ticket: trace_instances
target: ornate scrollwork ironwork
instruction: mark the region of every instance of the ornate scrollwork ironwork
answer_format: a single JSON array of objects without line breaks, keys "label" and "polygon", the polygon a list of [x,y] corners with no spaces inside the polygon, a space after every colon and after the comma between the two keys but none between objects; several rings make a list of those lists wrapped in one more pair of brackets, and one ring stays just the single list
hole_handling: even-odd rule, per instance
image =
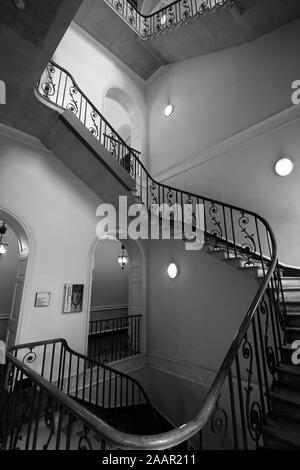
[{"label": "ornate scrollwork ironwork", "polygon": [[221,407],[219,402],[220,398],[221,397],[219,397],[216,403],[214,412],[213,412],[211,420],[211,427],[212,433],[216,435],[220,435],[221,439],[220,449],[222,449],[224,446],[228,428],[228,417],[226,412],[224,408]]},{"label": "ornate scrollwork ironwork", "polygon": [[118,1],[114,2],[114,6],[116,10],[120,13],[123,13],[123,6],[120,0],[116,0]]},{"label": "ornate scrollwork ironwork", "polygon": [[37,354],[34,351],[34,347],[30,347],[32,348],[29,348],[29,352],[25,354],[25,356],[23,358],[23,363],[25,364],[29,364],[29,365],[35,362],[37,358]]},{"label": "ornate scrollwork ironwork", "polygon": [[272,376],[275,381],[276,379],[276,358],[274,349],[269,343],[269,333],[270,315],[269,306],[268,302],[264,296],[259,306],[259,312],[265,320],[264,337],[264,348],[266,360],[269,371]]},{"label": "ornate scrollwork ironwork", "polygon": [[175,14],[175,10],[174,6],[170,5],[168,9],[168,17],[167,24],[170,29],[173,25],[175,25],[176,18]]},{"label": "ornate scrollwork ironwork", "polygon": [[242,236],[244,237],[246,241],[242,244],[241,249],[241,254],[246,261],[246,265],[250,265],[253,264],[252,261],[253,256],[256,252],[256,244],[254,236],[254,233],[252,234],[249,233],[248,228],[250,222],[250,218],[243,212],[241,212],[238,220],[238,224],[241,229]]},{"label": "ornate scrollwork ironwork", "polygon": [[246,334],[242,348],[242,354],[244,358],[248,361],[247,374],[248,374],[247,381],[247,386],[245,387],[246,397],[246,416],[247,426],[248,432],[252,440],[258,445],[262,432],[262,411],[260,403],[256,400],[252,401],[252,395],[253,389],[252,385],[253,367],[254,358],[252,346],[248,339],[248,337]]},{"label": "ornate scrollwork ironwork", "polygon": [[96,119],[100,118],[99,117],[98,113],[94,110],[92,110],[90,114],[91,120],[92,118],[93,123],[89,128],[89,130],[94,137],[98,138],[99,136],[99,127],[97,123]]},{"label": "ornate scrollwork ironwork", "polygon": [[172,222],[170,223],[174,223],[175,219],[175,212],[174,203],[175,205],[174,198],[174,191],[170,188],[169,187],[166,196],[167,201],[169,208],[169,210],[167,214],[166,215],[167,219],[168,219]]},{"label": "ornate scrollwork ironwork", "polygon": [[214,245],[213,249],[215,250],[219,248],[219,239],[221,239],[223,235],[222,225],[220,220],[218,220],[218,215],[219,209],[213,201],[209,210],[210,217],[213,224],[214,229],[210,230],[210,235],[213,237],[214,241]]},{"label": "ornate scrollwork ironwork", "polygon": [[112,131],[109,137],[110,144],[108,145],[110,146],[109,151],[116,159],[117,157],[117,137]]},{"label": "ornate scrollwork ironwork", "polygon": [[78,104],[75,98],[78,93],[78,92],[77,88],[73,85],[69,88],[69,93],[71,100],[66,106],[66,109],[70,110],[72,112],[76,115],[78,114]]},{"label": "ornate scrollwork ironwork", "polygon": [[191,14],[191,10],[189,0],[182,0],[182,6],[184,9],[183,13],[182,14],[182,20],[185,21],[189,18],[190,18]]},{"label": "ornate scrollwork ironwork", "polygon": [[45,412],[44,418],[45,424],[48,430],[49,430],[49,434],[47,442],[43,446],[43,450],[48,450],[51,441],[55,433],[55,406],[52,398],[49,395],[48,399]]},{"label": "ornate scrollwork ironwork", "polygon": [[53,81],[53,75],[54,77],[56,71],[55,67],[51,64],[48,64],[47,68],[46,69],[48,76],[46,81],[41,84],[41,89],[45,97],[49,99],[55,95],[56,91],[56,87]]},{"label": "ornate scrollwork ironwork", "polygon": [[83,425],[83,434],[80,438],[78,444],[78,450],[93,450],[93,447],[91,441],[89,437],[89,432],[90,432],[89,428],[85,425]]},{"label": "ornate scrollwork ironwork", "polygon": [[135,15],[134,11],[135,12],[134,8],[131,6],[129,6],[129,13],[130,11],[128,18],[129,23],[133,26],[135,26],[136,22],[136,20],[134,16]]},{"label": "ornate scrollwork ironwork", "polygon": [[208,1],[206,0],[204,0],[199,7],[199,11],[201,14],[208,10],[209,10]]},{"label": "ornate scrollwork ironwork", "polygon": [[153,180],[152,183],[150,187],[150,192],[152,200],[152,203],[150,204],[158,204],[158,199],[157,192],[156,192],[158,187],[156,183]]}]

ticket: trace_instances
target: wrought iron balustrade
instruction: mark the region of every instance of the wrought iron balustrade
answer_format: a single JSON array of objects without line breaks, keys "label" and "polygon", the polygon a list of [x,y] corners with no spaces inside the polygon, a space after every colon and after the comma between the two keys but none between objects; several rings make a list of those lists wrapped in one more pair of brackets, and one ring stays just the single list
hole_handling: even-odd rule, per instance
[{"label": "wrought iron balustrade", "polygon": [[142,315],[135,315],[129,316],[115,318],[103,319],[94,321],[90,321],[89,328],[89,341],[88,356],[101,362],[112,362],[137,355],[141,353],[141,347],[140,340]]},{"label": "wrought iron balustrade", "polygon": [[211,419],[211,430],[213,434],[218,431],[218,419],[212,419],[218,415],[223,416],[219,424],[226,418],[227,425],[226,440],[221,444],[227,448],[243,449],[259,447],[261,443],[263,423],[271,413],[270,389],[277,379],[276,370],[281,361],[282,347],[285,343],[286,312],[277,255],[277,245],[273,230],[265,219],[251,211],[159,183],[152,178],[142,162],[111,126],[80,89],[70,74],[66,70],[51,62],[37,87],[46,103],[71,110],[100,142],[105,147],[105,134],[117,141],[118,145],[111,154],[121,165],[125,155],[130,155],[130,173],[135,183],[135,195],[151,215],[153,204],[164,205],[164,217],[178,227],[182,222],[182,232],[185,233],[185,222],[182,216],[186,207],[192,216],[192,225],[196,224],[198,212],[201,209],[202,219],[201,228],[207,246],[212,250],[223,250],[229,258],[239,259],[247,266],[255,268],[260,276],[257,291],[247,312],[242,313],[243,320],[237,333],[233,335],[233,341],[217,374],[203,402],[199,406],[199,413],[193,420],[174,430],[159,436],[147,436],[147,440],[135,436],[115,434],[115,440],[121,448],[155,450],[166,449],[200,436],[197,448],[205,448],[205,432]]},{"label": "wrought iron balustrade", "polygon": [[159,35],[194,19],[198,16],[219,8],[227,3],[234,8],[239,8],[234,0],[177,0],[158,10],[149,15],[144,15],[138,11],[130,0],[104,0],[142,39],[148,39]]},{"label": "wrought iron balustrade", "polygon": [[99,432],[99,419],[52,384],[26,365],[17,359],[11,353],[7,353],[7,366],[0,366],[0,450],[89,450],[96,449],[103,450],[107,448],[108,444],[103,432]]}]

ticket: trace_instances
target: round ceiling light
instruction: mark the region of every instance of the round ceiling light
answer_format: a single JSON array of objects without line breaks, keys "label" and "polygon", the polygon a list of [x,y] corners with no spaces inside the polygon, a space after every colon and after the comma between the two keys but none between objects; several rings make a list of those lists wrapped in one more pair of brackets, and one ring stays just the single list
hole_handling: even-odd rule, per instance
[{"label": "round ceiling light", "polygon": [[165,116],[167,117],[171,116],[172,112],[173,114],[174,109],[173,105],[169,104],[170,105],[167,105],[164,111]]},{"label": "round ceiling light", "polygon": [[169,265],[168,270],[168,274],[171,279],[175,279],[177,277],[178,273],[178,269],[175,263],[173,263]]},{"label": "round ceiling light", "polygon": [[293,161],[288,158],[282,158],[276,163],[275,170],[277,174],[278,175],[282,177],[290,175],[294,169],[294,165]]}]

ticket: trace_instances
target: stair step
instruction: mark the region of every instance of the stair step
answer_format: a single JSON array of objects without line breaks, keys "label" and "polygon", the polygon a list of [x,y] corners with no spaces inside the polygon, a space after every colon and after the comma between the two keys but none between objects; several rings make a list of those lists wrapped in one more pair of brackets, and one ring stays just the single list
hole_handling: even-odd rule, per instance
[{"label": "stair step", "polygon": [[292,287],[294,288],[289,288],[288,290],[284,289],[284,296],[285,302],[299,302],[300,305],[300,288],[296,288]]},{"label": "stair step", "polygon": [[276,420],[282,427],[287,427],[291,422],[296,423],[300,430],[300,411],[299,394],[296,388],[295,389],[280,385],[277,385],[274,389],[274,391],[270,392],[270,396],[272,403],[272,418]]},{"label": "stair step", "polygon": [[282,346],[281,345],[280,351],[281,349],[283,363],[287,365],[292,365],[292,355],[295,350],[292,348],[291,344],[287,344]]},{"label": "stair step", "polygon": [[[286,300],[286,298],[284,303],[285,303],[287,313],[288,312],[296,312],[294,313],[300,312],[300,300],[292,299]],[[282,299],[280,297],[280,303],[283,303]]]},{"label": "stair step", "polygon": [[289,342],[291,343],[297,340],[300,340],[300,327],[293,326],[289,326],[285,328],[286,336]]},{"label": "stair step", "polygon": [[263,427],[263,434],[264,446],[266,449],[283,450],[293,450],[300,449],[300,438],[299,427],[296,423],[291,423],[290,425],[283,429],[274,419],[268,418],[266,423]]},{"label": "stair step", "polygon": [[300,329],[300,311],[298,312],[287,312],[286,318],[287,326],[290,327],[299,327]]},{"label": "stair step", "polygon": [[247,267],[243,267],[239,268],[240,271],[247,275],[260,281],[265,277],[265,274],[262,268],[259,268],[255,266],[249,266]]},{"label": "stair step", "polygon": [[280,384],[283,384],[289,386],[289,387],[298,388],[300,394],[300,367],[298,366],[281,364],[276,370],[278,376],[278,380]]},{"label": "stair step", "polygon": [[300,290],[300,278],[292,277],[283,277],[282,280],[282,285],[284,289],[295,288],[299,288]]}]

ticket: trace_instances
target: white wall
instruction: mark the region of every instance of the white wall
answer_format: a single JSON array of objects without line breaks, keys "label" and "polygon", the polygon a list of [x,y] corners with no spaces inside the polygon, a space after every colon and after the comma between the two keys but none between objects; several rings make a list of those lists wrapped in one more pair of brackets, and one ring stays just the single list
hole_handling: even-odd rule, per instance
[{"label": "white wall", "polygon": [[[96,208],[101,201],[52,154],[4,135],[0,133],[0,204],[2,209],[10,211],[23,222],[29,233],[31,245],[31,255],[27,275],[27,284],[20,321],[20,334],[17,338],[17,343],[60,337],[64,337],[77,351],[84,351],[88,313],[88,287],[90,272],[91,249],[96,236]],[[83,313],[62,315],[64,285],[68,283],[85,284]],[[35,293],[40,291],[51,291],[51,303],[49,308],[34,308]]]},{"label": "white wall", "polygon": [[113,55],[79,27],[73,23],[66,33],[59,46],[55,54],[55,60],[72,74],[78,85],[82,90],[90,99],[95,106],[103,113],[105,109],[104,105],[106,92],[112,87],[117,87],[124,91],[129,95],[136,107],[140,122],[140,134],[141,139],[138,145],[138,150],[142,150],[145,154],[146,142],[146,119],[145,96],[145,82],[119,61]]},{"label": "white wall", "polygon": [[[148,301],[147,324],[148,354],[177,361],[183,364],[195,364],[216,371],[219,367],[258,289],[258,284],[252,279],[202,251],[185,251],[185,244],[181,241],[149,241],[148,246],[148,256],[147,289]],[[179,275],[174,281],[167,276],[167,268],[171,262],[175,262],[179,269]]]},{"label": "white wall", "polygon": [[[103,241],[99,241],[95,250],[95,255],[94,274],[91,303],[91,307],[94,311],[91,315],[91,319],[109,318],[112,316],[125,316],[128,311],[128,296],[129,286],[128,269],[121,270],[121,268],[117,261],[121,250],[121,244],[117,241],[112,241],[107,240]],[[124,306],[124,312],[122,308]]]},{"label": "white wall", "polygon": [[[267,134],[225,153],[218,158],[214,158],[175,176],[167,180],[168,184],[229,203],[235,204],[264,216],[273,228],[278,243],[279,259],[282,263],[300,267],[299,235],[300,231],[300,211],[299,207],[300,191],[300,118]],[[295,163],[294,172],[288,177],[284,178],[277,176],[274,170],[275,163],[283,155],[289,156]]]},{"label": "white wall", "polygon": [[[149,83],[147,92],[149,144],[149,157],[152,175],[157,175],[163,171],[180,163],[199,158],[202,150],[277,113],[291,106],[291,83],[300,76],[300,63],[297,59],[300,36],[300,19],[277,31],[252,43],[170,65],[159,75]],[[170,100],[175,107],[175,113],[168,119],[164,118],[163,110]]]}]

